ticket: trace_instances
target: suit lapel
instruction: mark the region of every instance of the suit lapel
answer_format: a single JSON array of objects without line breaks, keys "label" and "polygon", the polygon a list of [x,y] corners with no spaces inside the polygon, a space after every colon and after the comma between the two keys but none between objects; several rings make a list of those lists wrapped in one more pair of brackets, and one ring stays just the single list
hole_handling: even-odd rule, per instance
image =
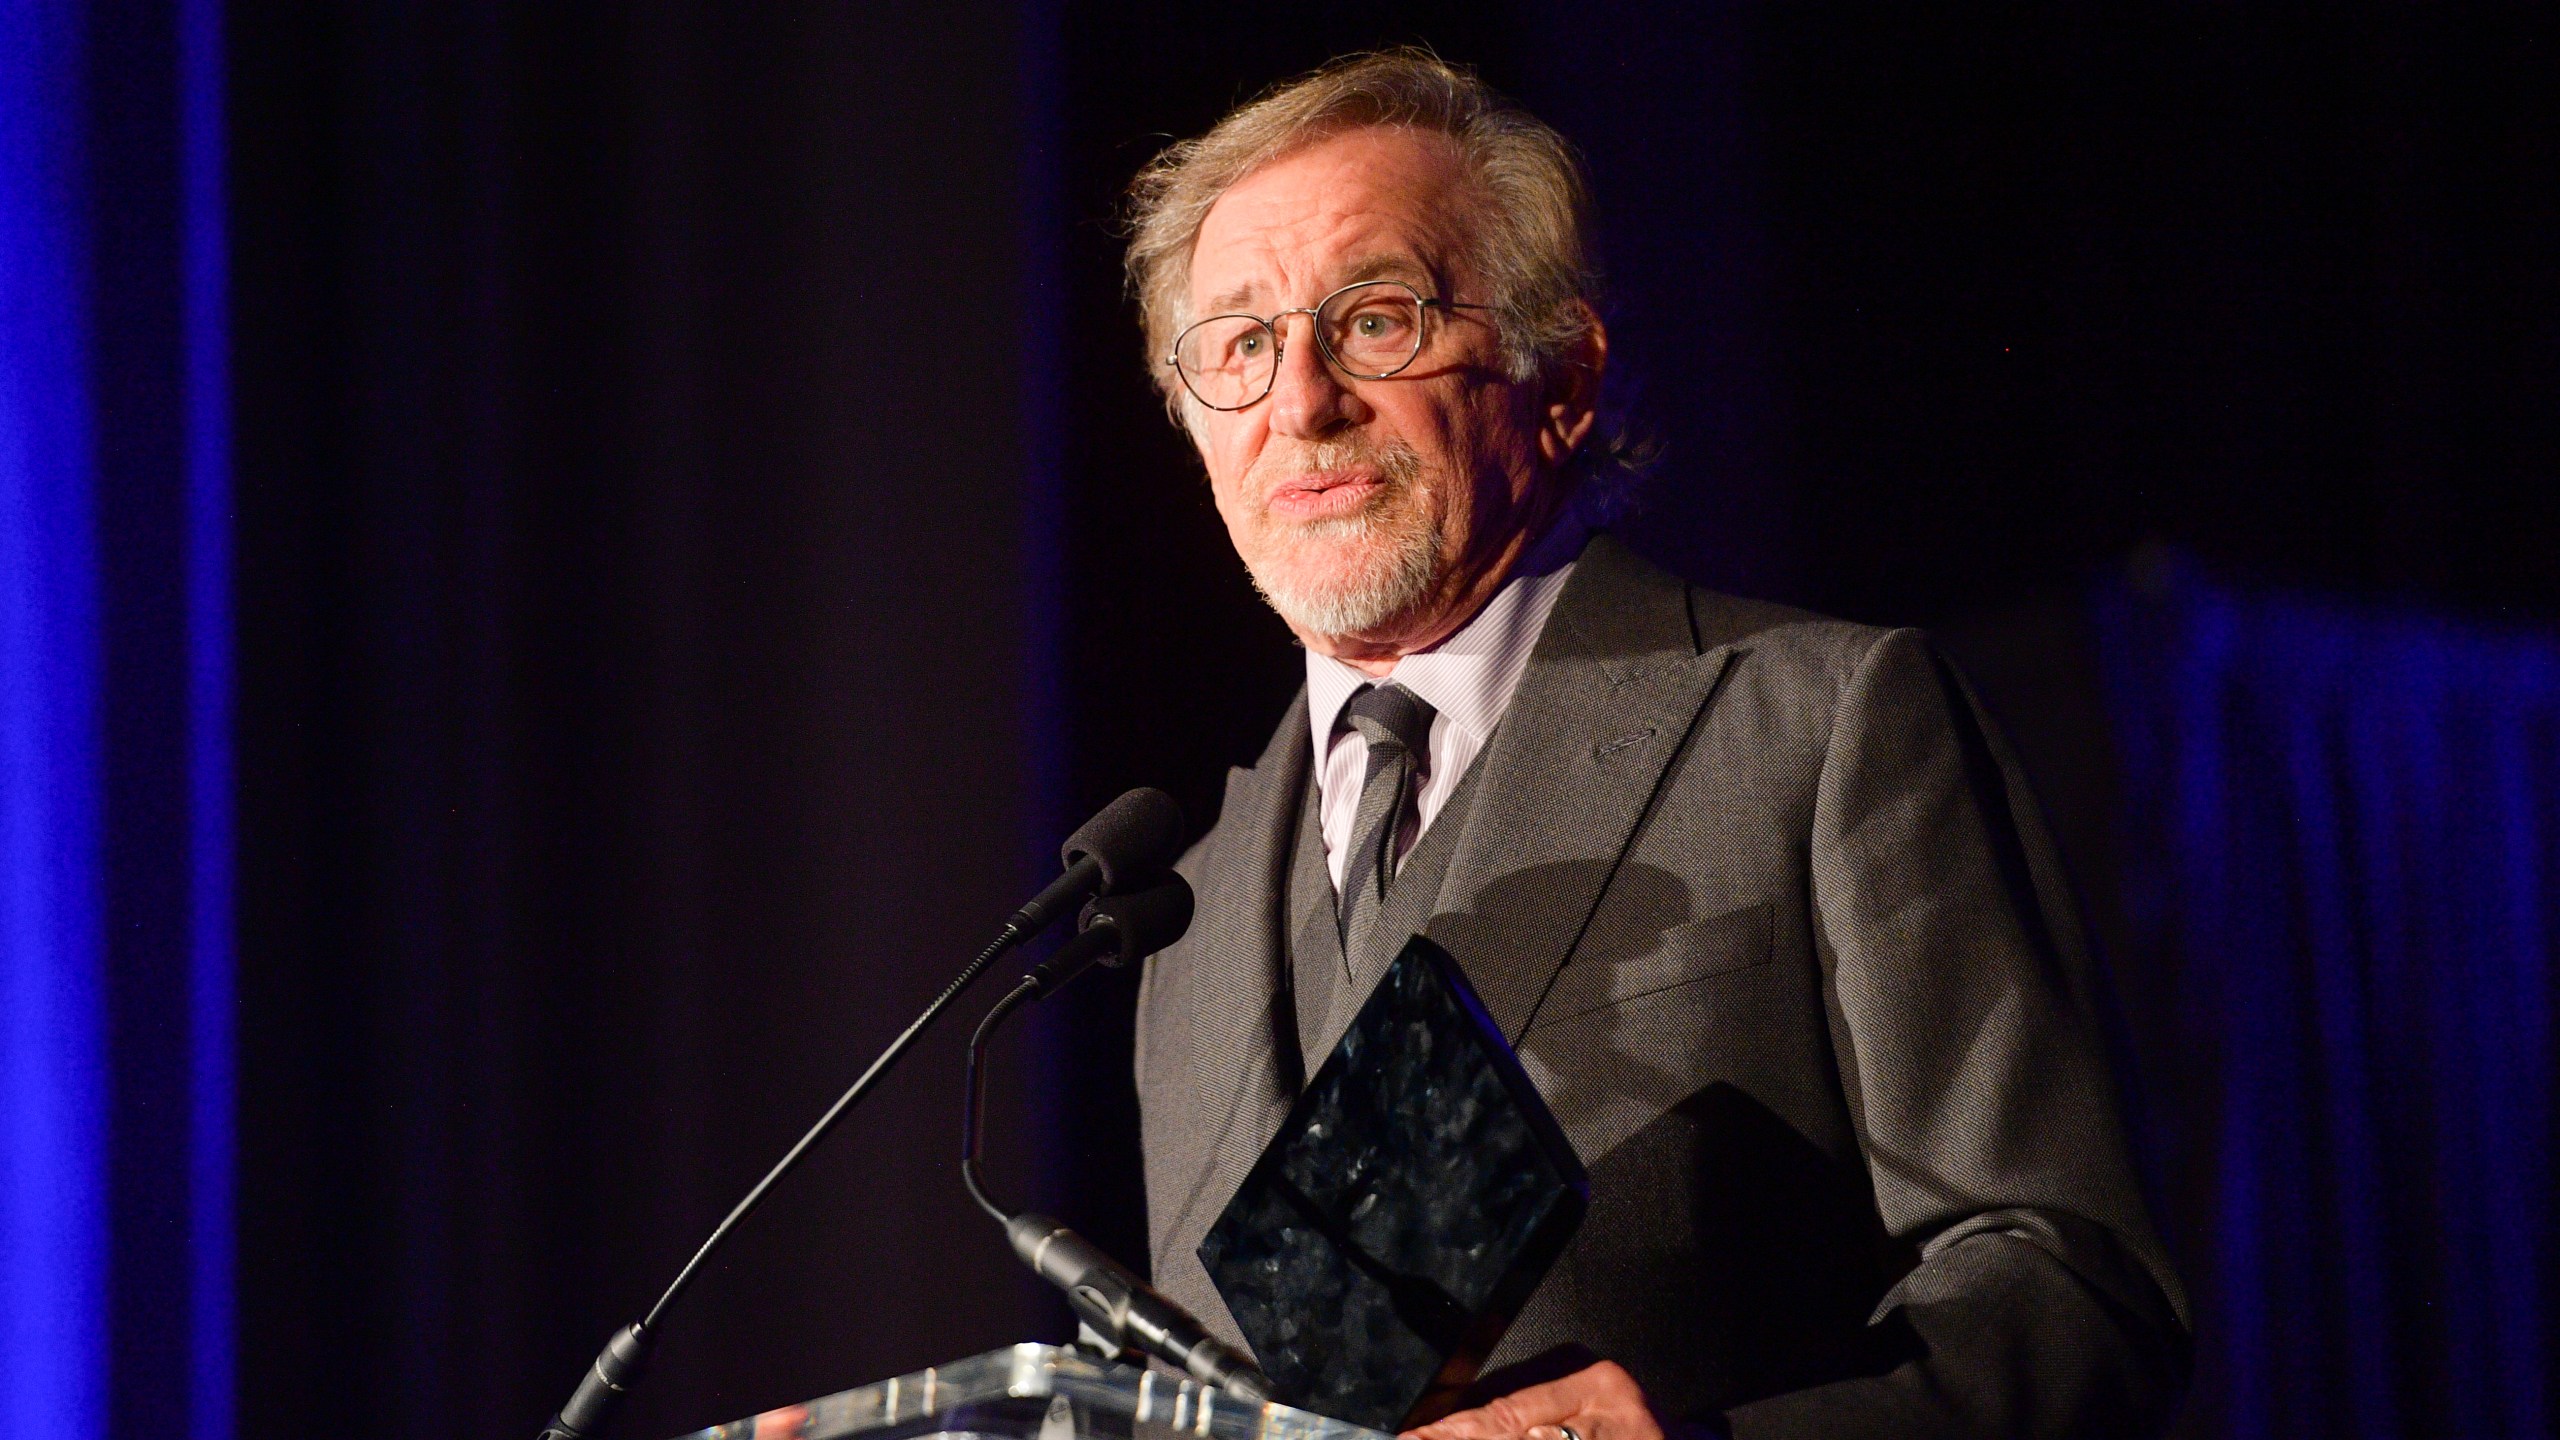
[{"label": "suit lapel", "polygon": [[1686,585],[1647,564],[1603,533],[1586,547],[1541,637],[1484,759],[1479,792],[1460,835],[1438,912],[1425,932],[1456,957],[1497,1025],[1515,1043],[1573,946],[1661,781],[1733,655],[1726,646],[1699,653]]},{"label": "suit lapel", "polygon": [[[1231,773],[1227,803],[1251,821],[1236,865],[1246,882],[1235,900],[1249,911],[1246,927],[1261,939],[1250,959],[1253,981],[1275,997],[1263,1038],[1274,1053],[1283,1111],[1304,1078],[1296,1074],[1297,1034],[1286,940],[1288,878],[1296,847],[1298,815],[1312,772],[1307,697],[1302,687],[1254,768]],[[1259,1068],[1264,1057],[1256,1057],[1247,1074]],[[1253,1146],[1257,1153],[1267,1134]]]},{"label": "suit lapel", "polygon": [[1209,1040],[1193,1051],[1198,1069],[1192,1081],[1203,1116],[1217,1117],[1205,1152],[1196,1155],[1199,1181],[1185,1190],[1190,1199],[1165,1233],[1177,1253],[1196,1243],[1284,1119],[1299,1087],[1297,1026],[1291,1000],[1284,935],[1287,869],[1294,845],[1296,816],[1311,767],[1306,697],[1302,689],[1255,767],[1231,771],[1218,829],[1234,838],[1212,869],[1198,875],[1198,907],[1191,933],[1205,943],[1185,946],[1179,963],[1204,971],[1185,978],[1186,1023]]}]

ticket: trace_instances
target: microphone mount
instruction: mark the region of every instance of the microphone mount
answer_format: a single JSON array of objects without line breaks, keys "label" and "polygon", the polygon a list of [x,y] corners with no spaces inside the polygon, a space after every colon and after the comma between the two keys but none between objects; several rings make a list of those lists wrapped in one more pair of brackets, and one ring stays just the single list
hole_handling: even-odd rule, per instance
[{"label": "microphone mount", "polygon": [[1117,885],[1154,874],[1171,862],[1179,847],[1183,820],[1178,805],[1161,790],[1142,788],[1125,793],[1072,834],[1061,849],[1064,872],[1005,922],[1001,930],[895,1039],[717,1225],[642,1319],[613,1333],[569,1399],[540,1434],[539,1440],[585,1440],[595,1434],[644,1370],[665,1314],[735,1228],[764,1201],[775,1184],[824,1139],[941,1014],[1000,956],[1042,932],[1082,904],[1111,892]]},{"label": "microphone mount", "polygon": [[1133,1349],[1164,1360],[1200,1381],[1252,1402],[1273,1400],[1272,1383],[1242,1354],[1209,1334],[1199,1321],[1096,1246],[1053,1218],[1030,1212],[1013,1215],[988,1194],[980,1168],[985,1051],[993,1034],[1014,1011],[1059,989],[1097,961],[1116,966],[1165,948],[1188,926],[1192,905],[1189,887],[1178,875],[1146,890],[1096,901],[1086,907],[1082,932],[991,1006],[967,1044],[961,1178],[974,1201],[1005,1230],[1014,1251],[1029,1267],[1063,1291],[1084,1332],[1112,1356]]}]

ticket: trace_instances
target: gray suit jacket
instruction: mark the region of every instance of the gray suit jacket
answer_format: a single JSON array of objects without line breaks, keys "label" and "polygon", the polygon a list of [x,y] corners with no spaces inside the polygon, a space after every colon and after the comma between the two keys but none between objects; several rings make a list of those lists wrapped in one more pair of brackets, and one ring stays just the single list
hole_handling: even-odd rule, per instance
[{"label": "gray suit jacket", "polygon": [[[1600,535],[1584,551],[1488,751],[1428,933],[1457,958],[1592,1173],[1589,1219],[1490,1360],[1530,1379],[1603,1355],[1628,1367],[1665,1417],[1724,1421],[1739,1435],[2145,1435],[2162,1427],[2186,1379],[2186,1302],[2144,1212],[2092,1013],[2086,945],[2049,841],[2011,752],[1921,634],[1861,627],[1690,588]],[[1193,1251],[1287,1111],[1297,1079],[1297,1034],[1283,985],[1282,892],[1310,766],[1303,694],[1255,767],[1232,772],[1220,820],[1181,863],[1199,898],[1189,935],[1148,965],[1139,1003],[1137,1060],[1154,1276],[1161,1289],[1240,1340]]]}]

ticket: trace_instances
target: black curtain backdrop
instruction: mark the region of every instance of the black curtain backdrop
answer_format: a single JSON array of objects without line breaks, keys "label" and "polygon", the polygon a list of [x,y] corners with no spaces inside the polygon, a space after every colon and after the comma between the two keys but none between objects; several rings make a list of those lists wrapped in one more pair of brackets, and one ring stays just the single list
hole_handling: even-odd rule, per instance
[{"label": "black curtain backdrop", "polygon": [[[1025,158],[1043,145],[1024,15],[1012,7],[263,8],[234,11],[242,650],[243,1434],[531,1435],[614,1327],[638,1316],[713,1222],[1026,896],[1060,828],[1049,773],[1052,596],[1031,556],[1055,550],[1030,431],[1057,340],[1026,320],[1048,238],[1025,221]],[[693,1289],[619,1434],[667,1434],[1051,1330],[997,1234],[956,1183],[958,1028],[920,1049]],[[1037,1173],[1038,1032],[1015,1034],[994,1148],[1000,1174]]]},{"label": "black curtain backdrop", "polygon": [[[2166,541],[2227,572],[2528,627],[2559,624],[2560,148],[2550,18],[2532,6],[1906,10],[1878,5],[1337,5],[1288,8],[1132,5],[315,11],[246,5],[232,12],[241,513],[244,1433],[320,1412],[383,1417],[380,1433],[485,1433],[539,1422],[607,1329],[643,1305],[702,1228],[939,982],[1074,817],[1136,782],[1172,788],[1202,826],[1297,684],[1297,653],[1246,588],[1189,454],[1148,390],[1109,223],[1121,185],[1153,151],[1271,81],[1366,44],[1426,41],[1522,96],[1585,145],[1598,180],[1621,373],[1668,459],[1631,539],[1710,583],[1954,634],[2018,733],[2112,950],[2146,1103],[2214,1114],[2214,1074],[2156,1063],[2182,996],[2123,922],[2121,783],[2082,607],[2089,570]],[[943,1036],[756,1226],[675,1327],[629,1435],[662,1433],[1064,1327],[1017,1283],[950,1174],[954,1036]],[[1009,1174],[1129,1256],[1141,1254],[1125,975],[1090,982],[1017,1055]],[[2212,1294],[2215,1237],[2190,1226],[2172,1238]],[[2228,1396],[2200,1392],[2187,1433],[2220,1434]],[[2393,1403],[2429,1431],[2424,1374]]]}]

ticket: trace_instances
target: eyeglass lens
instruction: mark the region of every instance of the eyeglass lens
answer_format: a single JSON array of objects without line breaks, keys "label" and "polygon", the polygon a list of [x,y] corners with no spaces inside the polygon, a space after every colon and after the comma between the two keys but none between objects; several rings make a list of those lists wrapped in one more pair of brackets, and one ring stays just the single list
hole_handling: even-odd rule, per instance
[{"label": "eyeglass lens", "polygon": [[[1383,378],[1405,368],[1417,355],[1422,339],[1422,305],[1415,291],[1392,281],[1355,285],[1326,298],[1314,314],[1315,332],[1324,351],[1336,365],[1356,378]],[[1259,400],[1273,385],[1280,347],[1270,324],[1251,316],[1222,316],[1203,321],[1186,330],[1177,343],[1174,358],[1182,377],[1202,403],[1216,409],[1237,409]]]}]

